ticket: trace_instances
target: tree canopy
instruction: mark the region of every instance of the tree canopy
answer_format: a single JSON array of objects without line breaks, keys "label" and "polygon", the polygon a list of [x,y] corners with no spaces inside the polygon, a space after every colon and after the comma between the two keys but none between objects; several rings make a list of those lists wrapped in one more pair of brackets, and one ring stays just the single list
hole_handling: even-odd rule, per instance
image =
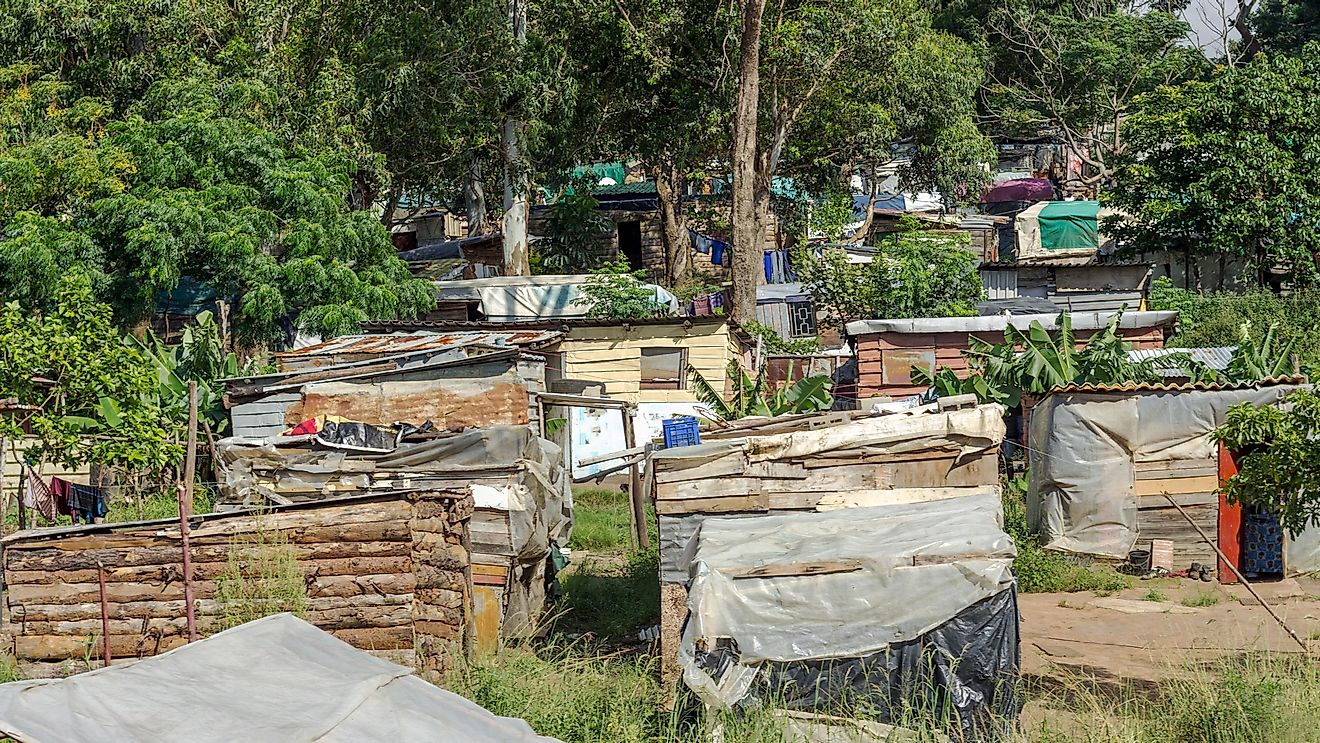
[{"label": "tree canopy", "polygon": [[1211,78],[1160,88],[1141,97],[1122,129],[1129,151],[1118,160],[1114,185],[1102,198],[1128,215],[1111,219],[1111,230],[1137,250],[1185,250],[1195,255],[1225,254],[1242,258],[1252,267],[1257,285],[1268,284],[1276,268],[1296,286],[1313,286],[1320,277],[1314,257],[1320,250],[1320,132],[1314,124],[1320,119],[1320,41],[1306,45],[1298,55],[1261,54],[1244,66],[1221,68]]}]

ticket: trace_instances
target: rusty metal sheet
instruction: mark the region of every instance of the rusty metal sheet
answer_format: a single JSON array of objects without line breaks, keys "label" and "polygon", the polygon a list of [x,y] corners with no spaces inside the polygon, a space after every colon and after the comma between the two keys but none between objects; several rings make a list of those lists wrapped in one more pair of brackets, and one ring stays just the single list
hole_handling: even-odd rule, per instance
[{"label": "rusty metal sheet", "polygon": [[933,374],[935,367],[936,354],[933,348],[925,349],[887,349],[882,352],[882,375],[883,383],[887,385],[907,385],[912,384],[911,370],[915,365]]},{"label": "rusty metal sheet", "polygon": [[364,383],[324,383],[305,387],[302,402],[287,409],[285,420],[289,425],[320,415],[335,416],[372,425],[388,426],[400,422],[420,424],[430,419],[440,430],[459,430],[470,427],[486,427],[496,425],[524,425],[528,423],[529,398],[525,385],[518,379],[506,375],[502,378],[486,380],[449,379],[406,382]]},{"label": "rusty metal sheet", "polygon": [[346,355],[392,356],[415,351],[437,350],[472,345],[523,347],[541,346],[558,341],[563,334],[557,331],[540,329],[500,331],[463,331],[439,333],[427,333],[373,334],[344,336],[303,348],[275,354],[281,362],[308,357]]}]

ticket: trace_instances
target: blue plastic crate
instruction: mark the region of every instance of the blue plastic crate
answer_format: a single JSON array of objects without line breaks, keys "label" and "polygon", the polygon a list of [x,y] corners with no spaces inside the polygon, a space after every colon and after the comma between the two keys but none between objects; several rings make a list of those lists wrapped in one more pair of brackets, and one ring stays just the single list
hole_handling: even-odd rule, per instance
[{"label": "blue plastic crate", "polygon": [[664,439],[666,448],[672,448],[696,445],[701,443],[699,431],[699,423],[697,418],[693,416],[677,416],[662,421]]}]

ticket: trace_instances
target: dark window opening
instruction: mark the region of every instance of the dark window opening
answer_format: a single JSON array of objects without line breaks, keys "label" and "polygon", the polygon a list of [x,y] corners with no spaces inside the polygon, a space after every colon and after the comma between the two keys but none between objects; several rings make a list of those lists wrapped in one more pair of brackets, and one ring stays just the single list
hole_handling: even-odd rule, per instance
[{"label": "dark window opening", "polygon": [[619,254],[626,259],[631,269],[636,270],[641,270],[645,268],[643,258],[641,228],[641,223],[637,221],[617,223],[617,238]]},{"label": "dark window opening", "polygon": [[686,367],[686,348],[642,348],[641,353],[641,366],[640,389],[656,389],[679,390],[684,389],[684,379]]}]

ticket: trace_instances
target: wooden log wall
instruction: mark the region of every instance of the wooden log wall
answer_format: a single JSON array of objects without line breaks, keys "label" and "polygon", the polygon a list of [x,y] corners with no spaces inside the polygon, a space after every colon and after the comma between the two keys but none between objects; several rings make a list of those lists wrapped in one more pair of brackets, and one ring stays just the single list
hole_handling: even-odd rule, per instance
[{"label": "wooden log wall", "polygon": [[[191,534],[197,621],[202,635],[219,630],[221,606],[216,600],[216,579],[227,571],[232,554],[242,555],[242,540],[259,531],[278,535],[296,557],[307,585],[308,604],[305,619],[355,646],[367,650],[416,650],[419,663],[428,669],[443,670],[442,646],[465,642],[471,601],[467,524],[473,505],[466,490],[386,494],[258,514],[210,515]],[[83,531],[43,538],[22,533],[6,541],[3,559],[7,609],[2,627],[19,660],[39,661],[100,656],[101,619],[97,566],[105,569],[111,652],[116,657],[150,656],[183,644],[187,636],[178,527],[155,524],[136,528]]]}]

